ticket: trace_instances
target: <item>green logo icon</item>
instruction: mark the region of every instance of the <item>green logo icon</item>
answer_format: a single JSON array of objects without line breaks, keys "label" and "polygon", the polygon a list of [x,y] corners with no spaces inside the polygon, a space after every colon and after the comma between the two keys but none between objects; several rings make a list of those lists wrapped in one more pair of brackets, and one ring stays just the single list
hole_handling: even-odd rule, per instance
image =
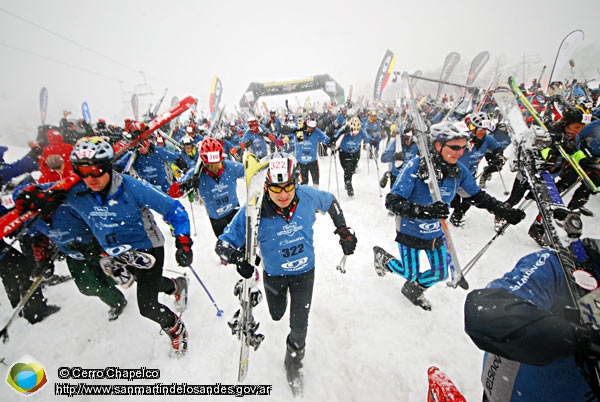
[{"label": "green logo icon", "polygon": [[32,395],[41,389],[47,382],[47,378],[45,370],[35,359],[28,355],[25,355],[11,366],[7,373],[6,383],[19,394],[26,396]]}]

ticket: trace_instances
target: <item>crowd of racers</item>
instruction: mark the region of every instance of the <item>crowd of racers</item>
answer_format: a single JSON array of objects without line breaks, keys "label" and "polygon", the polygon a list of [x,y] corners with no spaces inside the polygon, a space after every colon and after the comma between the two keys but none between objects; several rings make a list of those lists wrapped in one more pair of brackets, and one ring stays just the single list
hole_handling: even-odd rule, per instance
[{"label": "crowd of racers", "polygon": [[[134,177],[152,185],[168,198],[188,197],[191,202],[202,202],[206,207],[215,236],[221,236],[240,208],[235,185],[245,175],[241,162],[245,153],[251,153],[262,159],[280,151],[296,159],[299,183],[319,188],[321,177],[319,161],[331,156],[339,161],[348,198],[355,195],[352,179],[361,157],[385,164],[377,185],[392,189],[402,171],[420,153],[414,140],[417,133],[414,118],[401,101],[374,102],[362,99],[339,105],[320,105],[292,110],[281,108],[267,110],[259,105],[237,115],[229,114],[216,121],[190,113],[161,128],[112,165],[119,175]],[[91,236],[84,242],[86,255],[96,256],[86,266],[67,252],[70,248],[38,224],[16,233],[20,248],[4,242],[2,280],[12,306],[16,306],[39,274],[48,285],[60,281],[53,269],[53,260],[65,254],[72,275],[82,294],[98,297],[110,307],[108,320],[116,320],[128,302],[116,284],[129,285],[135,275],[112,276],[102,269],[98,260],[103,253]],[[600,184],[598,161],[600,157],[600,121],[599,92],[573,82],[566,88],[560,83],[552,83],[546,93],[534,80],[530,87],[520,86],[548,126],[552,140],[542,154],[561,191],[576,183],[579,176],[555,148],[560,145],[573,156],[596,185]],[[146,129],[147,122],[126,120],[122,126],[99,119],[95,124],[67,119],[69,113],[65,111],[58,125],[39,126],[37,140],[30,143],[30,152],[16,162],[6,163],[2,157],[7,147],[0,147],[0,179],[4,189],[3,214],[14,206],[7,197],[19,204],[18,188],[56,182],[75,172],[71,155],[78,145],[90,138],[102,137],[117,150]],[[467,139],[458,163],[465,167],[482,190],[494,174],[500,175],[510,164],[507,150],[511,144],[510,133],[495,104],[493,92],[482,92],[474,95],[466,110],[458,111],[451,97],[438,101],[427,95],[417,99],[422,117],[429,127],[439,124],[464,123],[466,127],[461,138]],[[465,226],[475,189],[459,190],[443,212],[439,207],[428,217],[441,218],[449,216],[450,223],[457,227]],[[497,212],[501,209],[510,211],[527,193],[527,182],[517,173],[509,198],[492,207],[487,198],[483,204],[500,220],[516,224],[524,217]],[[59,307],[48,304],[39,287],[23,309],[23,317],[33,324],[59,311]],[[583,184],[579,184],[568,204],[569,209],[591,217],[594,213],[585,205],[593,193]],[[178,241],[178,261],[191,262],[184,250],[191,249],[190,233],[179,223],[175,225],[165,217]],[[145,316],[160,323],[166,333],[182,336],[185,327],[177,316],[154,317],[146,311]],[[160,291],[174,295],[179,303],[186,286],[176,279],[163,281]],[[421,284],[404,294],[415,304],[430,310],[431,305],[423,302]],[[59,207],[54,215],[62,217],[46,222],[82,222]],[[543,248],[544,244],[543,230],[535,221],[528,232]],[[428,287],[447,278],[447,272],[428,283]],[[145,276],[143,269],[130,269],[139,279]],[[146,300],[152,296],[139,295],[149,310],[153,305]],[[215,198],[214,181],[224,188]],[[532,118],[523,110],[527,122],[532,123]],[[397,270],[387,268],[392,272],[408,278]]]}]

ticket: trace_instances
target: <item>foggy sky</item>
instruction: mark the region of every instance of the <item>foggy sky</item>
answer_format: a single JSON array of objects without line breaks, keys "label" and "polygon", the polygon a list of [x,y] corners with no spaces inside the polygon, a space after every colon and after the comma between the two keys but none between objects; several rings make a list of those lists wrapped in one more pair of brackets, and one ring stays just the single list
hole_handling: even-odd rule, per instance
[{"label": "foggy sky", "polygon": [[[448,53],[455,51],[461,54],[461,63],[455,74],[466,69],[475,55],[484,50],[490,51],[491,59],[482,72],[482,77],[499,67],[513,69],[513,73],[530,79],[538,75],[542,64],[552,65],[560,42],[573,29],[583,29],[585,54],[576,53],[576,73],[587,79],[600,77],[600,30],[595,15],[597,1],[585,0],[572,4],[551,0],[485,2],[472,0],[370,1],[313,1],[294,2],[258,0],[248,1],[152,0],[136,1],[108,0],[93,3],[78,0],[28,1],[22,2],[0,0],[0,52],[2,63],[0,78],[0,143],[17,144],[35,137],[35,129],[40,123],[38,95],[42,86],[49,88],[48,122],[56,125],[64,108],[80,117],[81,101],[88,101],[94,122],[100,117],[121,124],[124,117],[131,117],[130,97],[134,90],[150,86],[155,95],[142,98],[140,110],[156,101],[162,89],[169,88],[164,107],[173,95],[199,97],[199,109],[208,111],[208,98],[212,76],[220,76],[224,90],[222,103],[232,112],[249,83],[286,80],[327,73],[346,89],[353,84],[355,94],[371,96],[376,71],[386,49],[392,50],[397,58],[395,70],[412,72],[421,69],[427,76],[438,71]],[[466,75],[452,75],[457,82],[464,82]],[[488,83],[475,81],[482,87]]]}]

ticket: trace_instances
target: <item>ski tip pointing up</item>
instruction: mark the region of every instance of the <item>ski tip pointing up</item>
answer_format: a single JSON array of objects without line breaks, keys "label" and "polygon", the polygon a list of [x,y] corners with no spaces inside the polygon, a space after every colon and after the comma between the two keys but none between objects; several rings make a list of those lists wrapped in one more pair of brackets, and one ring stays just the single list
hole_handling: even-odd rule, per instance
[{"label": "ski tip pointing up", "polygon": [[427,395],[427,402],[466,402],[465,398],[458,389],[449,377],[436,366],[431,366],[428,370],[428,381],[429,387]]}]

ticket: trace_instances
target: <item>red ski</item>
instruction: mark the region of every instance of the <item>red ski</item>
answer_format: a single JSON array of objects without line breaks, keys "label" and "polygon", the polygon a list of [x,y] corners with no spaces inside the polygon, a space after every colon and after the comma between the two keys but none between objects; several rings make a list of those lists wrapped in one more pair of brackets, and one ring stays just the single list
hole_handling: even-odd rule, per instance
[{"label": "red ski", "polygon": [[427,398],[427,402],[466,402],[466,400],[448,376],[437,367],[432,365],[428,370],[428,380],[429,386]]},{"label": "red ski", "polygon": [[[120,157],[128,150],[134,147],[141,141],[151,136],[154,131],[160,127],[184,112],[194,104],[196,103],[196,98],[189,96],[180,101],[174,108],[167,112],[157,116],[148,123],[145,130],[134,139],[128,143],[115,147],[115,156]],[[0,217],[0,240],[17,229],[25,222],[38,214],[32,211],[21,213],[14,209]],[[68,190],[81,180],[79,176],[73,174],[65,178],[48,189],[47,191],[62,190]]]}]

